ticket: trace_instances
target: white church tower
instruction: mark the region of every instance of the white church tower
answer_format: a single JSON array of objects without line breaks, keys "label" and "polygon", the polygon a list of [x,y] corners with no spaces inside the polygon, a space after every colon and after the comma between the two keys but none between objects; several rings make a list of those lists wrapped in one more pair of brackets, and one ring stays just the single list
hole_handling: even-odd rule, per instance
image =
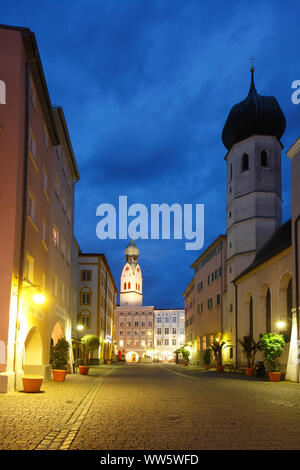
[{"label": "white church tower", "polygon": [[139,250],[132,239],[128,245],[125,250],[126,265],[123,268],[121,276],[120,295],[120,306],[141,306],[143,298],[142,291],[142,276],[141,269],[138,262]]}]

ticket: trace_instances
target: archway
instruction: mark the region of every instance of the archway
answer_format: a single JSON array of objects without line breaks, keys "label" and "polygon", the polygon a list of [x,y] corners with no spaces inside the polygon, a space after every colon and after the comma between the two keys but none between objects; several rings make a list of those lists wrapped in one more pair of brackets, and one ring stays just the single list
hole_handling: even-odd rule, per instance
[{"label": "archway", "polygon": [[43,367],[42,363],[43,357],[43,348],[40,334],[37,328],[35,327],[29,331],[24,344],[23,369],[25,374],[43,374]]},{"label": "archway", "polygon": [[139,361],[139,354],[134,351],[131,351],[126,354],[126,362],[132,362],[134,363]]},{"label": "archway", "polygon": [[280,333],[284,335],[286,342],[290,342],[291,331],[292,325],[292,277],[290,273],[285,273],[280,281],[279,300],[280,313],[279,318],[280,321],[283,322],[284,326],[280,332]]},{"label": "archway", "polygon": [[57,343],[58,339],[65,336],[63,328],[60,322],[57,322],[54,327],[51,336],[51,344],[55,345]]}]

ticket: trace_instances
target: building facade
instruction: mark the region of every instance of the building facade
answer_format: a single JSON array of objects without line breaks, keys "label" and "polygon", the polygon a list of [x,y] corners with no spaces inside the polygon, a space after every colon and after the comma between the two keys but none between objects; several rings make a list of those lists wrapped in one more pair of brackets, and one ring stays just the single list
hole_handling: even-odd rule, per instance
[{"label": "building facade", "polygon": [[120,304],[117,308],[116,335],[116,341],[118,350],[128,362],[140,362],[143,360],[168,360],[174,357],[174,352],[184,341],[184,310],[175,309],[161,310],[157,309],[153,306],[142,306],[143,292],[142,275],[139,263],[139,250],[132,239],[125,249],[125,258],[126,262],[123,268],[120,281],[121,285],[120,292]]},{"label": "building facade", "polygon": [[[80,325],[84,328],[80,331],[77,329],[76,339],[88,334],[99,336],[100,344],[99,351],[94,351],[93,357],[101,363],[111,359],[115,352],[115,345],[116,305],[117,289],[109,266],[106,258],[104,254],[90,253],[83,253],[80,251],[78,255],[78,309],[77,316],[72,320],[76,325]],[[76,328],[72,329],[75,333]]]},{"label": "building facade", "polygon": [[174,361],[174,352],[185,344],[185,314],[184,309],[175,309],[171,310],[157,309],[154,312],[154,344],[153,359],[160,361]]},{"label": "building facade", "polygon": [[227,242],[226,235],[220,235],[196,260],[191,267],[194,271],[194,276],[184,293],[185,301],[185,338],[187,343],[191,343],[192,351],[192,355],[191,359],[194,363],[199,364],[203,363],[203,356],[211,341],[217,337],[224,334],[224,324],[223,311],[227,286],[226,279],[226,262]]},{"label": "building facade", "polygon": [[71,339],[70,306],[74,183],[80,179],[62,107],[52,107],[34,33],[28,29],[0,26],[1,81],[0,126],[0,167],[1,171],[0,188],[0,211],[3,230],[0,234],[1,247],[0,251],[1,265],[6,267],[0,271],[1,296],[0,344],[5,353],[0,359],[0,391],[5,392],[22,387],[21,377],[25,374],[37,374],[50,378],[50,345],[61,336]]},{"label": "building facade", "polygon": [[299,137],[286,154],[291,159],[291,182],[292,218],[291,222],[292,242],[292,261],[293,281],[292,316],[292,330],[289,355],[287,371],[286,376],[287,380],[298,382],[300,381],[300,363],[299,359],[300,349],[300,305],[299,307],[300,299],[299,295],[300,289],[300,280],[299,276],[300,270],[300,260],[299,256],[300,250],[300,188],[299,184],[300,172],[300,139]]}]

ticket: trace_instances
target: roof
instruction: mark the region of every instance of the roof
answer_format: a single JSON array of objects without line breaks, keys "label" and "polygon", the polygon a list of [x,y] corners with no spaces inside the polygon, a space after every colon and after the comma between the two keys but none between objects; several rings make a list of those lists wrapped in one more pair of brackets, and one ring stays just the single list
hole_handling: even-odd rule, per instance
[{"label": "roof", "polygon": [[195,268],[211,251],[220,241],[226,239],[226,235],[225,234],[221,234],[202,252],[199,256],[190,267],[191,268]]},{"label": "roof", "polygon": [[268,241],[264,244],[262,248],[258,251],[254,260],[250,266],[236,277],[233,281],[234,283],[241,278],[256,268],[260,266],[266,262],[282,252],[291,246],[292,242],[291,223],[291,219],[290,219],[278,228]]}]

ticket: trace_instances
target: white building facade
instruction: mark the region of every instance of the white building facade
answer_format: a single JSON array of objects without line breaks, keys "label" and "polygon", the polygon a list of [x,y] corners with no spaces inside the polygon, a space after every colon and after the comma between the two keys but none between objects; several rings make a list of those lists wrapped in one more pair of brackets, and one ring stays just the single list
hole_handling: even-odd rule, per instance
[{"label": "white building facade", "polygon": [[184,309],[164,310],[158,309],[154,311],[154,351],[153,358],[160,361],[169,361],[174,360],[174,354],[176,350],[182,347],[185,343],[185,313]]}]

